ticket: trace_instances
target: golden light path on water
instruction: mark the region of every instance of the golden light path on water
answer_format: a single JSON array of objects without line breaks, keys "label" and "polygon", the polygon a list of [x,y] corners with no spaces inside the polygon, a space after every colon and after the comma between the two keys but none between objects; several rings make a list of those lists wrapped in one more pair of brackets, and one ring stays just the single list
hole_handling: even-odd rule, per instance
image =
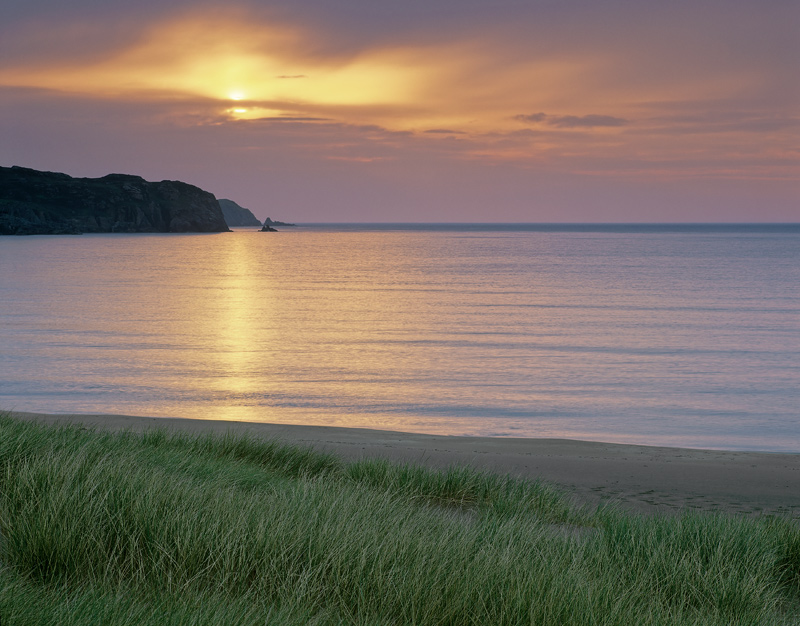
[{"label": "golden light path on water", "polygon": [[[206,330],[216,339],[216,347],[212,354],[216,360],[214,368],[226,374],[209,380],[213,392],[246,395],[257,391],[259,382],[253,375],[258,369],[253,361],[259,353],[252,348],[255,341],[270,343],[278,340],[273,325],[268,321],[275,308],[275,299],[271,291],[270,281],[260,280],[257,272],[252,269],[265,261],[252,259],[251,255],[252,249],[244,245],[242,240],[237,240],[231,247],[222,250],[220,262],[220,279],[225,283],[216,287],[217,295],[207,299],[202,305],[201,316],[211,327]],[[243,411],[231,406],[223,408],[220,419],[250,421],[258,421],[252,409]]]}]

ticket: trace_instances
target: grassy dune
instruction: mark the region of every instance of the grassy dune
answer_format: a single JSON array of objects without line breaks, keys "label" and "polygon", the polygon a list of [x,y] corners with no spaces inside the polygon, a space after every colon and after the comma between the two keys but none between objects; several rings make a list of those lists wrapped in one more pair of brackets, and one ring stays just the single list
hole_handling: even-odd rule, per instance
[{"label": "grassy dune", "polygon": [[145,434],[95,432],[76,427],[52,428],[0,417],[0,625],[170,624],[374,624],[711,625],[800,623],[800,527],[788,520],[764,517],[757,519],[693,513],[677,517],[639,517],[611,509],[587,510],[576,507],[550,486],[460,468],[442,472],[375,461],[350,462],[306,449],[238,437],[192,436],[155,431]]}]

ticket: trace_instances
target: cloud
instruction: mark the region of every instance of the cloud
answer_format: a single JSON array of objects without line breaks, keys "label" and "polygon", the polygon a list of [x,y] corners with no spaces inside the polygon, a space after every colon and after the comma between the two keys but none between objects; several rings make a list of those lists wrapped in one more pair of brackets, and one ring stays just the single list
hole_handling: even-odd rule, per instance
[{"label": "cloud", "polygon": [[[200,9],[152,21],[112,48],[104,37],[95,47],[72,36],[69,41],[81,54],[68,54],[61,50],[47,58],[40,55],[9,55],[0,62],[0,86],[41,87],[102,97],[128,97],[132,94],[166,94],[170,97],[200,96],[220,100],[250,101],[279,100],[328,106],[391,105],[412,103],[419,93],[419,82],[426,80],[426,71],[403,49],[374,49],[336,53],[316,45],[320,38],[308,28],[267,19],[254,19],[241,9],[205,11]],[[41,26],[40,39],[59,32],[59,25]]]},{"label": "cloud", "polygon": [[424,131],[424,133],[429,134],[466,134],[466,132],[457,130],[436,128],[434,129],[429,129]]},{"label": "cloud", "polygon": [[530,114],[523,114],[515,115],[513,119],[523,122],[536,123],[544,121],[548,117],[545,113],[541,112],[540,113]]},{"label": "cloud", "polygon": [[583,128],[606,127],[619,127],[627,124],[628,120],[622,118],[605,115],[590,114],[581,116],[571,115],[549,115],[541,112],[533,114],[519,114],[514,116],[513,119],[527,123],[544,123],[550,126],[561,128]]},{"label": "cloud", "polygon": [[386,157],[370,157],[348,156],[326,156],[325,159],[333,161],[341,161],[357,163],[371,163],[386,160]]},{"label": "cloud", "polygon": [[273,116],[261,117],[253,118],[247,121],[262,122],[328,122],[335,121],[330,118],[314,117],[307,117],[287,116],[285,117]]},{"label": "cloud", "polygon": [[582,116],[567,115],[563,116],[553,116],[546,121],[549,125],[561,128],[579,128],[583,127],[587,128],[598,127],[618,127],[627,124],[628,120],[621,118],[605,115],[586,115]]}]

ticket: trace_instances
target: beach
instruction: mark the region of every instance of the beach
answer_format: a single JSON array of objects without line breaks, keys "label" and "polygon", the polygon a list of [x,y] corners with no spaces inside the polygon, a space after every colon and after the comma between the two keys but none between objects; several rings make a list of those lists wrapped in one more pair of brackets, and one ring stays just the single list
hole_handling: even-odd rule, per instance
[{"label": "beach", "polygon": [[649,514],[668,514],[691,510],[753,515],[776,514],[800,518],[800,454],[749,452],[642,446],[559,439],[503,438],[444,436],[350,428],[117,415],[56,414],[12,412],[14,418],[49,424],[73,424],[100,429],[142,431],[159,428],[197,434],[230,432],[308,446],[349,459],[376,458],[440,468],[459,465],[531,479],[541,479],[561,487],[578,502],[592,506],[603,503],[613,503],[628,511]]}]

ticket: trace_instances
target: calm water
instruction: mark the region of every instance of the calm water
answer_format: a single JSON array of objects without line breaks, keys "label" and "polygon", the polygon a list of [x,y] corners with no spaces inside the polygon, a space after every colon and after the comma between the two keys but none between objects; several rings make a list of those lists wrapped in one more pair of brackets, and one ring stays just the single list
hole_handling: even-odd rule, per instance
[{"label": "calm water", "polygon": [[0,237],[0,407],[27,411],[114,413],[350,426],[459,435],[555,437],[714,448],[800,451],[800,229],[596,228],[592,231],[501,228],[316,226],[270,234],[247,231],[214,235],[86,235],[78,237]]}]

